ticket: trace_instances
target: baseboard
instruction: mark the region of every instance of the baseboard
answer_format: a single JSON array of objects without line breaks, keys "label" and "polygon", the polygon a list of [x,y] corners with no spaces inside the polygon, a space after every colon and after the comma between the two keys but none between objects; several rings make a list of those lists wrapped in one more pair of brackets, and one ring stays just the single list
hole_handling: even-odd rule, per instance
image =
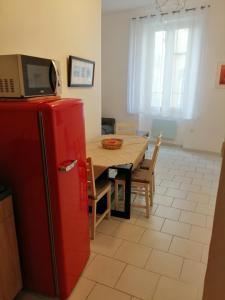
[{"label": "baseboard", "polygon": [[183,150],[190,152],[204,153],[206,154],[215,155],[221,157],[221,154],[217,152],[204,150],[200,150],[191,148],[185,148],[183,147],[182,146]]},{"label": "baseboard", "polygon": [[[162,145],[176,148],[182,149],[189,152],[203,153],[206,154],[215,155],[221,157],[221,153],[217,152],[204,150],[200,150],[196,149],[183,147],[182,145],[171,143],[173,142],[167,141],[162,140]],[[152,140],[148,143],[150,144],[154,144],[154,140]]]}]

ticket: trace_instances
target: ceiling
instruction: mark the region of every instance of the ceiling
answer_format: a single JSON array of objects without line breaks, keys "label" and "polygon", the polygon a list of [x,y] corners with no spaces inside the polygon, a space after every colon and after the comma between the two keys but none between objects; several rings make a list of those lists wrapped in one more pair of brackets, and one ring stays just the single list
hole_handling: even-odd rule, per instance
[{"label": "ceiling", "polygon": [[103,13],[107,13],[126,10],[131,10],[140,8],[147,7],[154,10],[156,9],[156,3],[158,2],[159,5],[162,6],[162,9],[172,9],[172,10],[182,6],[185,5],[185,7],[191,7],[204,4],[209,3],[210,0],[158,0],[102,0],[102,7]]},{"label": "ceiling", "polygon": [[110,12],[124,10],[129,10],[147,6],[152,5],[150,4],[154,1],[150,0],[102,0],[102,4],[103,12]]}]

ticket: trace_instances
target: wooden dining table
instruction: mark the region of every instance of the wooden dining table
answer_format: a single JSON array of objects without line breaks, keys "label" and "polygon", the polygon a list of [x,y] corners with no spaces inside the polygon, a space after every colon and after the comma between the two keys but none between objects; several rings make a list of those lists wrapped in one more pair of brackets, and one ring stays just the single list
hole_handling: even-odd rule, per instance
[{"label": "wooden dining table", "polygon": [[[130,219],[131,188],[131,176],[132,170],[136,169],[143,158],[148,147],[149,141],[148,137],[139,136],[119,135],[103,135],[88,142],[86,146],[87,157],[91,157],[93,162],[95,179],[97,181],[102,180],[102,177],[107,178],[111,180],[112,193],[111,197],[112,201],[112,206],[111,215],[123,218]],[[125,201],[121,203],[123,204],[122,209],[118,210],[115,208],[114,201],[115,197],[114,188],[114,182],[115,178],[122,180],[125,184]],[[107,138],[118,138],[123,140],[122,148],[115,150],[103,149],[101,141]],[[115,174],[117,175],[110,175]]]},{"label": "wooden dining table", "polygon": [[[112,166],[131,164],[133,165],[132,169],[137,168],[143,157],[148,146],[149,141],[148,137],[139,136],[119,135],[103,135],[88,142],[86,146],[87,156],[92,158],[93,163],[95,171],[95,177],[97,178],[103,171]],[[107,138],[119,138],[123,140],[122,148],[116,150],[112,150],[104,149],[101,143],[102,139],[106,139]]]}]

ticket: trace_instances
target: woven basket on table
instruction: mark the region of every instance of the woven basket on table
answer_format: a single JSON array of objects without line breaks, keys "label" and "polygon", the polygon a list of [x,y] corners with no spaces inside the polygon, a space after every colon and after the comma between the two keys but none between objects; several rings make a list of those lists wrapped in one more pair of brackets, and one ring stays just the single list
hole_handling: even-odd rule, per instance
[{"label": "woven basket on table", "polygon": [[104,139],[100,142],[102,142],[102,147],[105,149],[111,150],[115,150],[120,149],[123,143],[123,140],[121,139],[109,138],[111,139]]}]

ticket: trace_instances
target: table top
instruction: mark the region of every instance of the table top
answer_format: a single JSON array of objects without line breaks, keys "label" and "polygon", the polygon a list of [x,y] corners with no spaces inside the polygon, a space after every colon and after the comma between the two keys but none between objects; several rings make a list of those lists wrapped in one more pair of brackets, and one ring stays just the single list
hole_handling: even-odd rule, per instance
[{"label": "table top", "polygon": [[[135,169],[138,165],[142,159],[148,146],[149,140],[148,138],[141,136],[116,135],[115,135],[103,135],[87,143],[86,147],[87,153],[87,157],[91,157],[93,162],[93,166],[98,166],[106,169],[111,166],[133,163],[133,169]],[[101,140],[105,138],[119,138],[123,139],[123,144],[121,148],[116,150],[110,150],[102,148]]]}]

